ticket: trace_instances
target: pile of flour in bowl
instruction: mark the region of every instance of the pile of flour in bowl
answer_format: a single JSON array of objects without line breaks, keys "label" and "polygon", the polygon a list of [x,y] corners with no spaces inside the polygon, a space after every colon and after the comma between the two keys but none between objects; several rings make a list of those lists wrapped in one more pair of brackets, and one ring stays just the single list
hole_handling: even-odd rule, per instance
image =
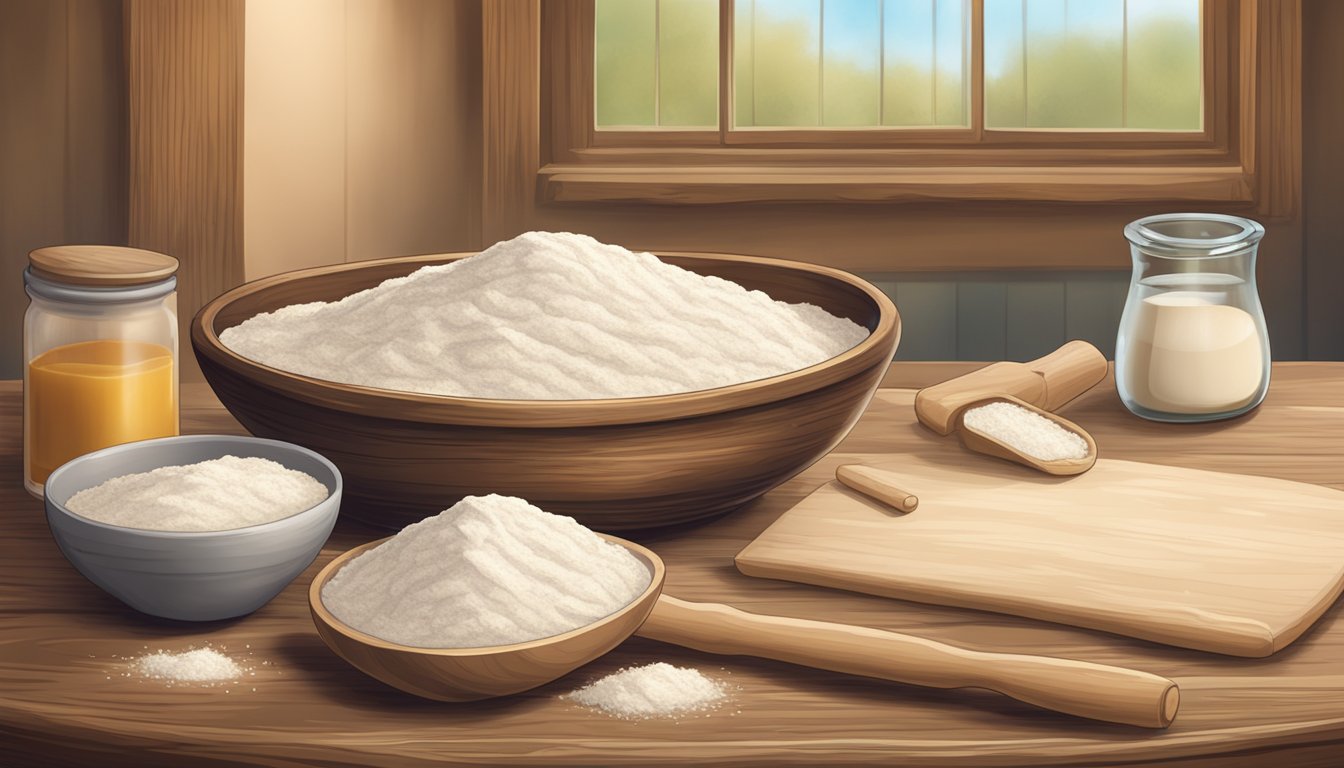
[{"label": "pile of flour in bowl", "polygon": [[558,635],[590,624],[630,604],[647,589],[652,579],[649,569],[625,548],[605,540],[570,517],[547,513],[519,498],[494,495],[467,497],[438,515],[408,526],[388,541],[353,558],[321,588],[321,602],[333,616],[352,628],[397,644],[426,648],[463,648],[505,645]]},{"label": "pile of flour in bowl", "polygon": [[293,305],[258,315],[220,333],[220,342],[239,355],[278,369],[335,382],[429,394],[502,399],[557,400],[651,396],[707,389],[769,377],[805,368],[843,353],[869,336],[866,328],[810,304],[788,304],[721,278],[704,276],[584,235],[531,231],[458,262],[428,267],[336,301]]}]

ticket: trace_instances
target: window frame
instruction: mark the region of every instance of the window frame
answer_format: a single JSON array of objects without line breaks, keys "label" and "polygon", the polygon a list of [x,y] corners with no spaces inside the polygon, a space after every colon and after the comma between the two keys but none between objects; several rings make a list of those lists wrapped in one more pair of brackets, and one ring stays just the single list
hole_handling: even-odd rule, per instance
[{"label": "window frame", "polygon": [[[597,131],[593,124],[593,0],[485,0],[485,107],[487,169],[492,139],[487,125],[532,120],[536,127],[535,193],[539,202],[627,202],[689,205],[743,202],[872,202],[956,200],[1113,203],[1172,202],[1223,204],[1273,217],[1294,209],[1300,170],[1300,142],[1291,141],[1291,129],[1300,121],[1300,63],[1297,49],[1279,44],[1299,34],[1300,0],[1205,0],[1205,129],[1197,133],[1074,131],[986,131],[973,143],[956,129],[721,130],[712,144],[702,132],[669,130]],[[971,71],[972,110],[981,110],[982,65],[977,59]],[[515,98],[490,92],[493,84],[519,85],[519,74],[532,90]],[[981,38],[982,0],[972,0],[973,38]],[[731,33],[731,3],[721,6],[721,44]],[[727,72],[719,109],[727,111],[733,81]],[[1274,155],[1274,175],[1257,173],[1261,158]],[[728,133],[755,133],[752,141],[728,141]],[[522,29],[503,30],[509,18],[527,23]],[[516,72],[521,62],[531,62],[534,72]]]}]

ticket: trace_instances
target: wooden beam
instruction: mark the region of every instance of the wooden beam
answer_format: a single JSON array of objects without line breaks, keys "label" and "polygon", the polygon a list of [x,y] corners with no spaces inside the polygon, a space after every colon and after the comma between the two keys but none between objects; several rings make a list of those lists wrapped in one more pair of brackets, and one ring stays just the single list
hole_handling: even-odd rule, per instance
[{"label": "wooden beam", "polygon": [[482,11],[483,108],[482,117],[482,245],[508,238],[527,230],[536,204],[538,171],[540,167],[540,28],[541,10],[539,0],[483,0]]},{"label": "wooden beam", "polygon": [[182,262],[177,281],[183,379],[200,377],[185,332],[190,319],[203,303],[242,281],[244,273],[242,242],[242,181],[244,0],[126,0],[125,16],[128,77],[130,169],[129,244],[170,254]]}]

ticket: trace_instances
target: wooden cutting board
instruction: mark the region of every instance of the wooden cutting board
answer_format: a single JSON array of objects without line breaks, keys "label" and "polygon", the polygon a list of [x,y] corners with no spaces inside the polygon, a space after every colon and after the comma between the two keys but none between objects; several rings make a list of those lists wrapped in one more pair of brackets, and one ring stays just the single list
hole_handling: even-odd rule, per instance
[{"label": "wooden cutting board", "polygon": [[981,609],[1097,629],[1168,644],[1239,656],[1266,657],[1294,641],[1336,600],[1344,583],[1344,492],[1292,481],[1102,459],[1088,473],[1068,478],[1049,477],[1009,464],[977,457],[928,459],[915,455],[877,454],[861,456],[864,465],[890,472],[891,482],[919,496],[919,508],[905,516],[831,481],[786,512],[735,557],[743,574],[839,588],[932,604]]}]

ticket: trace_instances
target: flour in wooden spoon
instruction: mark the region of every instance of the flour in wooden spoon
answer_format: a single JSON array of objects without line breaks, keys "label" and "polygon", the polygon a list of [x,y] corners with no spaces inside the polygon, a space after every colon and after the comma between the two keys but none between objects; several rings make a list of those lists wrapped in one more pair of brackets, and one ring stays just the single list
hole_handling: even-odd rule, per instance
[{"label": "flour in wooden spoon", "polygon": [[506,645],[552,636],[583,627],[611,614],[635,600],[651,584],[650,570],[624,547],[606,541],[571,518],[547,513],[519,498],[491,495],[468,497],[438,515],[409,526],[388,541],[357,556],[339,570],[321,591],[322,603],[338,620],[362,632],[399,644],[427,648],[450,648]]},{"label": "flour in wooden spoon", "polygon": [[532,232],[495,245],[475,256],[444,265],[430,266],[336,301],[293,305],[255,316],[220,333],[222,343],[238,354],[275,368],[329,381],[420,393],[487,398],[538,400],[591,399],[660,395],[713,388],[779,375],[818,364],[853,347],[868,335],[867,329],[810,304],[788,304],[718,277],[704,276],[581,234]]}]

